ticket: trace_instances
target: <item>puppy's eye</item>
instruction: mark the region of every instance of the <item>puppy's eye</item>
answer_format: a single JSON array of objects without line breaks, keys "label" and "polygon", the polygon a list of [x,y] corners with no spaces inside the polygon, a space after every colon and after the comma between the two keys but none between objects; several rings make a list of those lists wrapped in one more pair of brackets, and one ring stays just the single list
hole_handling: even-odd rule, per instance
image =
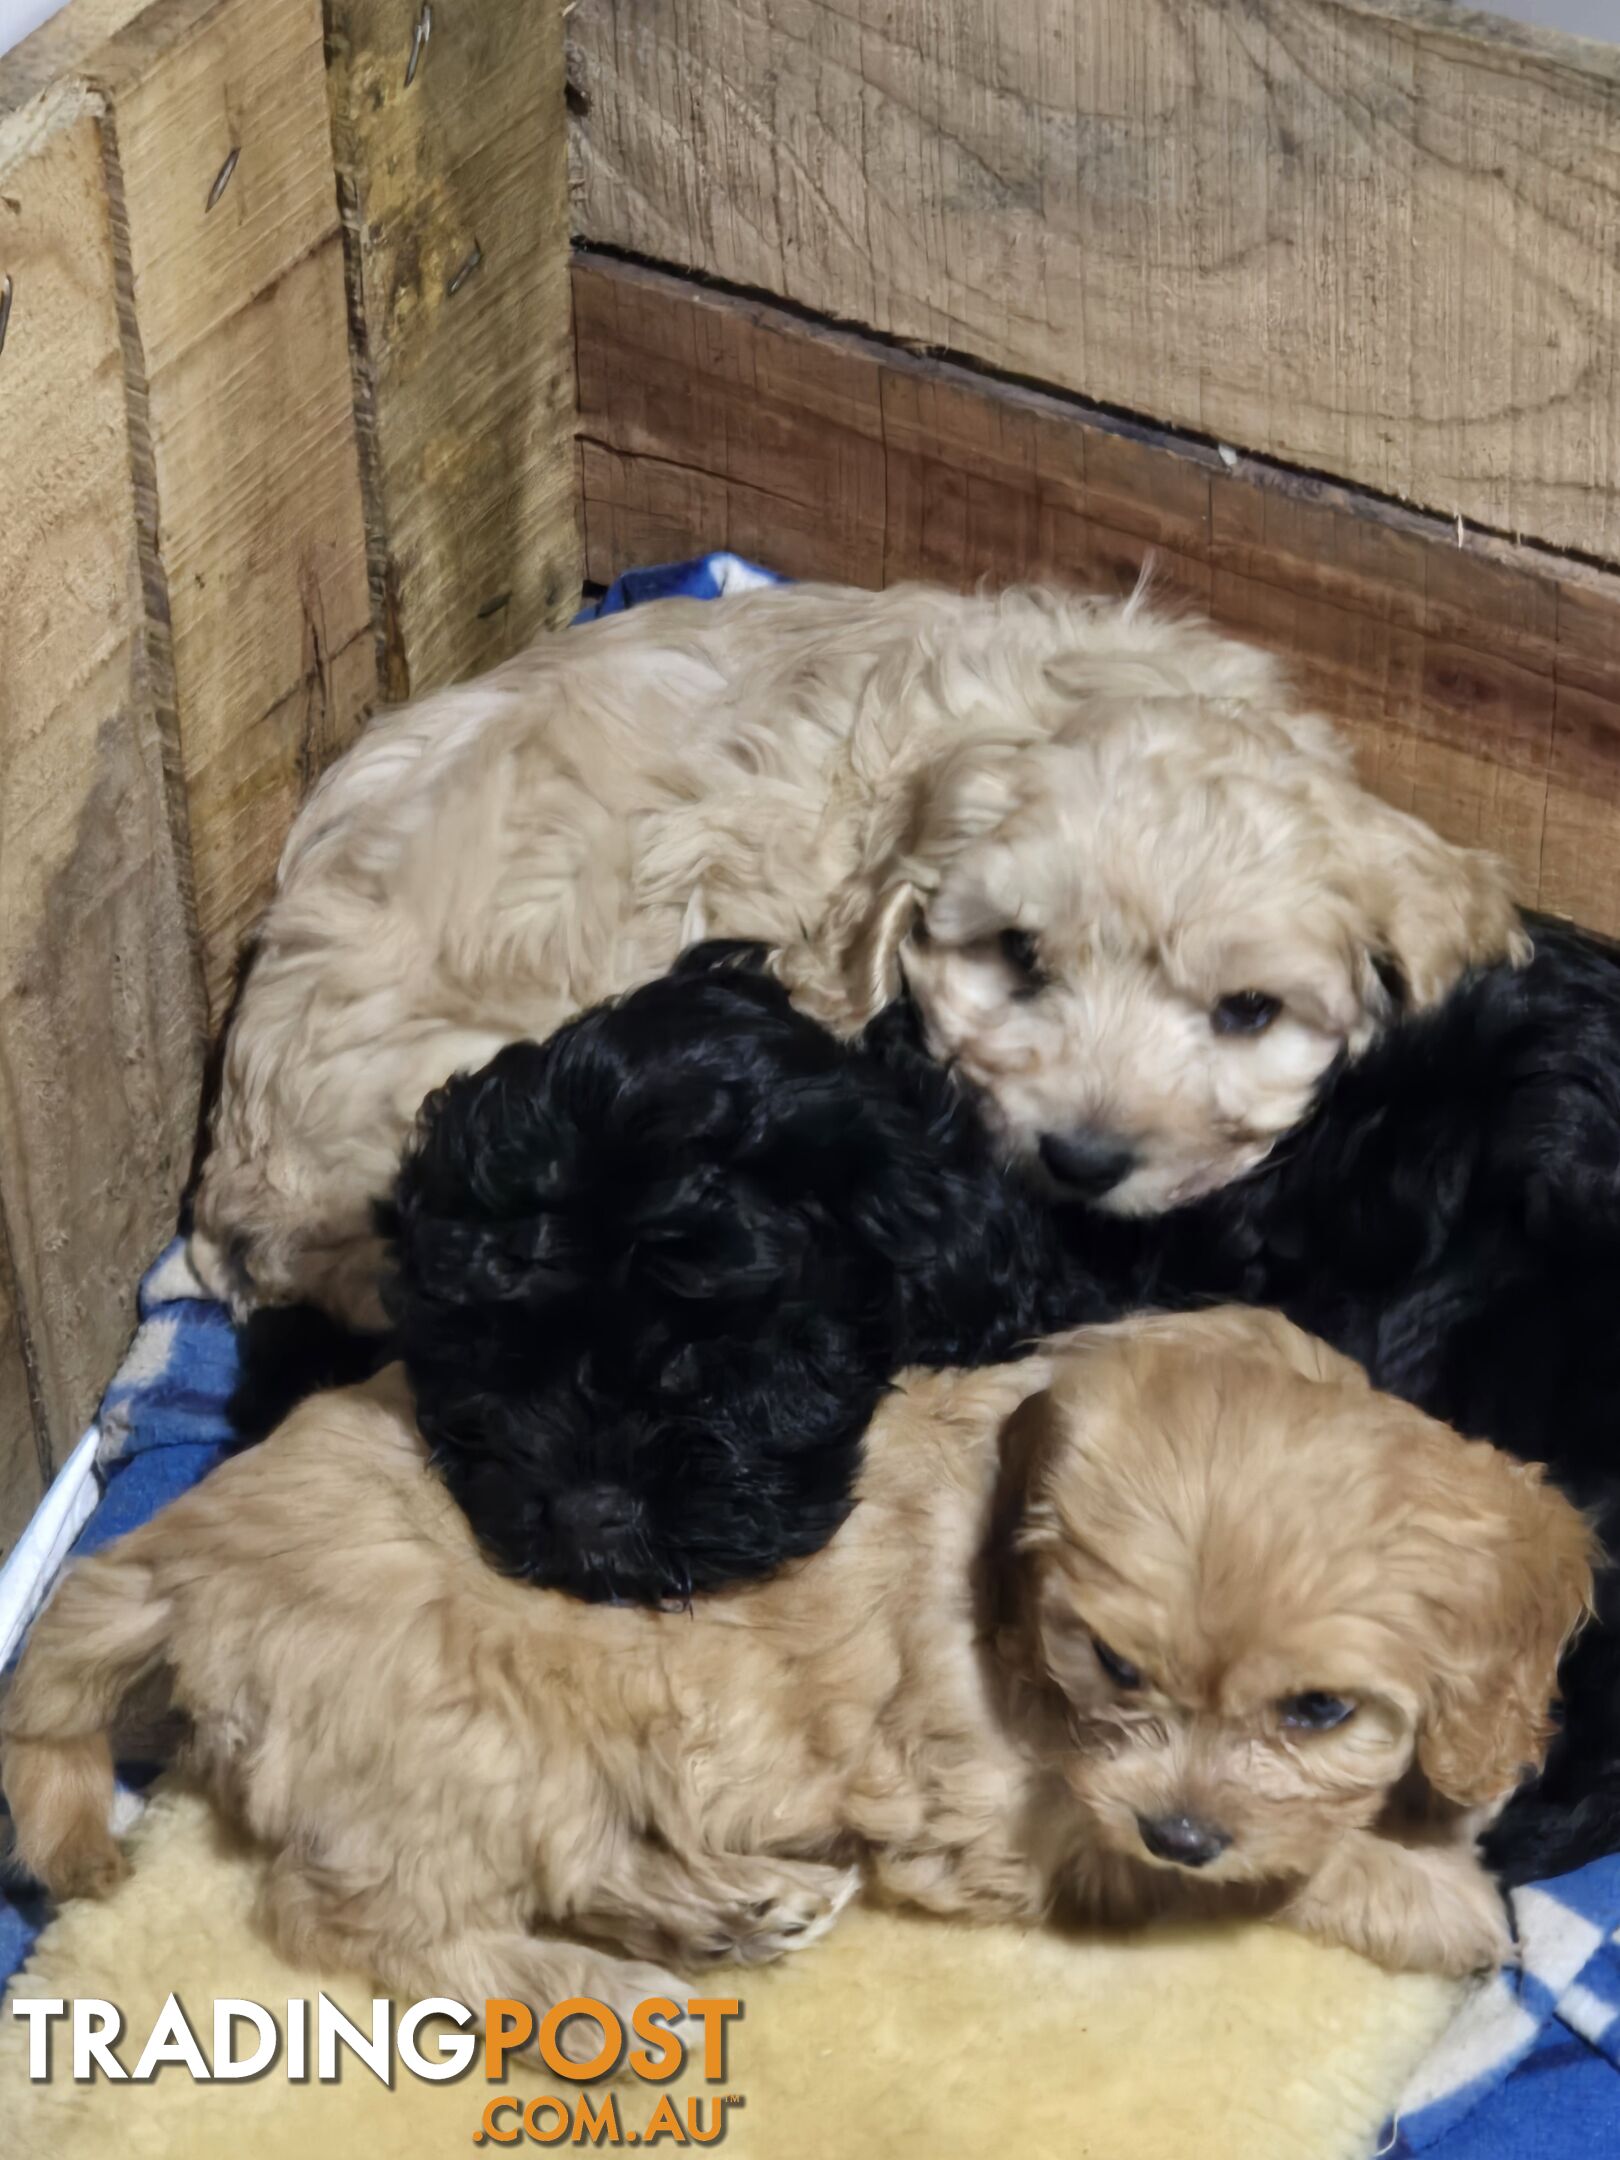
[{"label": "puppy's eye", "polygon": [[1255,990],[1244,990],[1224,996],[1214,1006],[1211,1017],[1214,1031],[1222,1035],[1258,1035],[1268,1029],[1282,1010],[1282,1001],[1273,995]]},{"label": "puppy's eye", "polygon": [[1355,1704],[1322,1691],[1308,1691],[1282,1700],[1278,1706],[1284,1727],[1316,1731],[1329,1731],[1348,1721],[1355,1714]]},{"label": "puppy's eye", "polygon": [[1099,1638],[1093,1637],[1093,1646],[1099,1663],[1107,1676],[1122,1690],[1136,1690],[1142,1685],[1142,1676],[1139,1670],[1114,1651]]},{"label": "puppy's eye", "polygon": [[1042,988],[1046,980],[1035,935],[1027,930],[1009,928],[1001,933],[998,942],[1001,956],[1017,978],[1015,995],[1032,996]]}]

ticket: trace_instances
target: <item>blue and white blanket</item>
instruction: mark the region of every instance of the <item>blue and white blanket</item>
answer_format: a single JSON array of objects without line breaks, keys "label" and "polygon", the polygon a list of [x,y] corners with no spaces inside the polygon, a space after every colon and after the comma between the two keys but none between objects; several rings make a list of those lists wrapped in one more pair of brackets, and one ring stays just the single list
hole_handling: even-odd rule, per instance
[{"label": "blue and white blanket", "polygon": [[[1423,2153],[1439,2160],[1586,2160],[1620,2154],[1620,1861],[1620,1856],[1514,1896],[1523,1964],[1475,1992],[1411,2082],[1379,2148],[1385,2160]],[[67,1555],[94,1550],[137,1525],[211,1469],[234,1443],[226,1408],[239,1370],[235,1335],[222,1307],[205,1299],[178,1242],[157,1261],[140,1287],[138,1332],[96,1422],[56,1482],[0,1576],[0,1670],[4,1670]],[[630,572],[583,614],[588,618],[677,593],[706,598],[774,579],[734,557],[716,554],[692,563]],[[41,1900],[23,1884],[0,1884],[0,1983],[19,1967],[45,1917]],[[126,1783],[138,1788],[143,1773],[132,1766]]]}]

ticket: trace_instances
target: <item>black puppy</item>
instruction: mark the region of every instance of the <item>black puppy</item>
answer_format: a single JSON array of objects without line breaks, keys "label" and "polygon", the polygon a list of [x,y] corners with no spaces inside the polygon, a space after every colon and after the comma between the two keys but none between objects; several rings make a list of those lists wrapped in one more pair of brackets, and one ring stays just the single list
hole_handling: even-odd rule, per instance
[{"label": "black puppy", "polygon": [[[506,1566],[591,1596],[671,1597],[764,1571],[825,1542],[847,1510],[863,1428],[885,1382],[905,1364],[978,1364],[1013,1354],[1038,1333],[1135,1310],[1229,1299],[1275,1305],[1364,1364],[1375,1381],[1469,1433],[1544,1462],[1620,1547],[1620,957],[1595,939],[1539,924],[1532,963],[1483,973],[1328,1077],[1311,1117],[1249,1178],[1157,1222],[1130,1224],[1042,1200],[998,1164],[971,1107],[916,1045],[898,1008],[858,1045],[840,1045],[791,1009],[775,984],[712,953],[536,1047],[522,1044],[434,1097],[398,1190],[396,1321],[427,1434],[474,1526]],[[1565,1724],[1544,1776],[1511,1804],[1490,1835],[1487,1853],[1510,1882],[1546,1876],[1620,1847],[1620,1571],[1601,1578],[1598,1619],[1565,1662]]]},{"label": "black puppy", "polygon": [[593,1598],[669,1600],[752,1576],[824,1545],[848,1510],[863,1433],[884,1387],[906,1365],[979,1364],[1008,1357],[1060,1323],[1112,1316],[1104,1282],[1038,1197],[1008,1176],[952,1079],[907,1042],[904,1013],[889,1014],[876,1039],[845,1044],[793,1009],[752,948],[705,947],[664,978],[572,1022],[543,1044],[517,1043],[428,1099],[383,1226],[394,1245],[390,1311],[425,1435],[452,1491],[492,1556],[513,1572]]},{"label": "black puppy", "polygon": [[[1559,1485],[1590,1513],[1608,1550],[1620,1553],[1620,949],[1548,923],[1533,923],[1535,955],[1524,969],[1497,968],[1465,982],[1441,1007],[1400,1024],[1361,1058],[1330,1075],[1311,1117],[1251,1176],[1152,1227],[1155,1298],[1170,1305],[1210,1297],[1273,1305],[1361,1362],[1374,1381],[1472,1436],[1549,1465]],[[1562,1668],[1563,1728],[1541,1778],[1512,1802],[1484,1842],[1487,1859],[1509,1883],[1553,1875],[1620,1848],[1620,1569],[1600,1574],[1597,1623],[1580,1637]]]}]

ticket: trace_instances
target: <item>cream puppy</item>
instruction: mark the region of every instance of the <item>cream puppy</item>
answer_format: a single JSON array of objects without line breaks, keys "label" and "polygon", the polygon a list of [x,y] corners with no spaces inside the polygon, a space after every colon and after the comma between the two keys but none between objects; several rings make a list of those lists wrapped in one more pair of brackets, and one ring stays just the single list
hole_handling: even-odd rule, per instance
[{"label": "cream puppy", "polygon": [[227,1047],[192,1249],[206,1281],[236,1307],[310,1297],[352,1322],[377,1323],[380,1250],[370,1222],[420,1102],[450,1075],[662,971],[694,935],[764,939],[805,1009],[848,1032],[908,986],[934,1049],[972,1084],[1011,1152],[1038,1156],[1062,1186],[1123,1211],[1155,1211],[1239,1175],[1301,1116],[1327,1064],[1362,1045],[1402,1006],[1432,1003],[1467,966],[1518,951],[1522,939],[1500,864],[1457,848],[1363,791],[1331,729],[1295,707],[1269,657],[1153,608],[1028,589],[975,597],[914,586],[878,593],[805,586],[646,607],[540,643],[492,674],[381,719],[325,777],[294,827]]}]

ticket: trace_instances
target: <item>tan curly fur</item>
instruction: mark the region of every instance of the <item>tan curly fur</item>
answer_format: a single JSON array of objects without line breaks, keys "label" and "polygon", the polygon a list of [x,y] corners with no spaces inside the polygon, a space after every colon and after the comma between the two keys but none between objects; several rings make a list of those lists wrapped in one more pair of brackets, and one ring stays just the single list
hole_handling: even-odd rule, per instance
[{"label": "tan curly fur", "polygon": [[[695,935],[765,939],[800,1003],[844,1031],[909,982],[936,1050],[973,1083],[1012,1150],[1079,1128],[1116,1136],[1136,1157],[1108,1204],[1154,1210],[1240,1173],[1300,1116],[1325,1065],[1383,1024],[1397,973],[1417,1005],[1441,995],[1466,965],[1517,950],[1521,938],[1500,864],[1452,846],[1359,788],[1333,731],[1297,709],[1271,659],[1190,619],[1040,589],[971,597],[913,585],[878,594],[807,586],[647,607],[543,642],[490,675],[382,719],[326,777],[295,825],[229,1041],[192,1249],[205,1280],[239,1307],[307,1296],[362,1324],[380,1318],[371,1216],[423,1096],[452,1073],[660,972]],[[1259,1038],[1230,1039],[1211,1026],[1217,1001],[1249,989],[1278,998],[1279,1015]],[[1039,979],[1010,970],[1001,940],[1008,929],[1030,934]]]},{"label": "tan curly fur", "polygon": [[[59,1892],[97,1891],[117,1877],[107,1728],[126,1689],[161,1667],[191,1725],[196,1773],[267,1855],[264,1921],[287,1956],[366,1970],[402,1992],[546,2000],[577,1992],[615,2004],[683,1991],[664,1961],[766,1960],[816,1939],[853,1891],[970,1919],[1132,1918],[1160,1910],[1262,1912],[1400,1967],[1465,1972],[1508,1953],[1501,1905],[1471,1850],[1476,1827],[1543,1747],[1557,1658],[1590,1591],[1586,1525],[1538,1474],[1373,1392],[1357,1369],[1269,1314],[1224,1312],[1081,1331],[1014,1368],[906,1379],[874,1421],[858,1507],[828,1549],[776,1577],[667,1613],[582,1605],[492,1574],[424,1458],[397,1367],[363,1389],[309,1400],[266,1445],[231,1460],[147,1526],[73,1568],[35,1631],[0,1720],[0,1759],[23,1860]],[[1227,1847],[1196,1875],[1153,1858],[1142,1825],[1169,1812],[1218,1823]],[[1354,1713],[1330,1733],[1291,1730],[1284,1706],[1304,1690],[1335,1690]],[[1138,1668],[1127,1688],[1098,1652]]]}]

